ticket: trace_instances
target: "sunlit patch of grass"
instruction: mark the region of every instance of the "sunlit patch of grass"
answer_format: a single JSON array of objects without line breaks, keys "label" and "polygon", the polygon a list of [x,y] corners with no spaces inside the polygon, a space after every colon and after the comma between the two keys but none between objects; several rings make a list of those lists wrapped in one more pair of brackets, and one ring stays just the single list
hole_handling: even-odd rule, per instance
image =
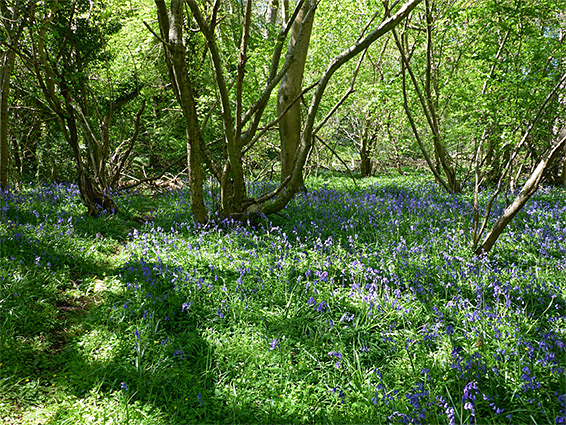
[{"label": "sunlit patch of grass", "polygon": [[[54,392],[49,399],[49,403],[31,406],[20,412],[15,423],[22,425],[51,424],[79,424],[84,425],[99,424],[139,424],[152,425],[165,423],[163,414],[156,409],[131,400],[132,396],[126,392],[115,392],[104,396],[100,391],[94,390],[85,397],[79,398],[71,396],[64,392]],[[10,419],[5,418],[8,425]]]}]

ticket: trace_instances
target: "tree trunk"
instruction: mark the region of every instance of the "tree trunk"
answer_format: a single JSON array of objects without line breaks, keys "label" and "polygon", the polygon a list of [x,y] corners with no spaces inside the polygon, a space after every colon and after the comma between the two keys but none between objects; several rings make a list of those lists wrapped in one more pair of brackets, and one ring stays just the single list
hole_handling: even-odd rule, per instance
[{"label": "tree trunk", "polygon": [[442,141],[438,112],[438,94],[439,96],[437,69],[434,58],[433,29],[434,25],[431,6],[429,0],[425,0],[427,31],[425,94],[426,102],[428,109],[428,120],[432,133],[435,155],[438,159],[446,176],[451,193],[457,193],[461,191],[461,186],[457,178],[455,170],[451,163],[449,156]]},{"label": "tree trunk", "polygon": [[70,96],[70,89],[67,85],[63,77],[60,82],[61,91],[65,101],[65,113],[59,116],[62,122],[67,131],[64,132],[68,143],[72,147],[77,174],[79,190],[84,203],[87,208],[88,215],[96,217],[103,212],[110,214],[116,213],[118,209],[116,205],[105,188],[94,182],[92,177],[84,166],[80,150],[80,146],[76,121],[77,114],[72,104]]},{"label": "tree trunk", "polygon": [[[456,171],[452,164],[451,159],[442,141],[442,136],[440,132],[440,123],[438,113],[438,94],[437,71],[434,56],[433,36],[432,32],[434,24],[429,0],[425,0],[426,16],[426,57],[425,80],[423,89],[421,90],[421,83],[415,75],[409,62],[410,58],[407,53],[409,50],[405,45],[404,33],[400,38],[394,30],[394,36],[396,44],[401,54],[402,62],[402,68],[404,107],[415,137],[426,160],[437,181],[450,193],[456,193],[461,192],[461,186],[457,178]],[[435,164],[433,164],[426,151],[408,107],[405,77],[405,70],[409,74],[422,109],[432,134]],[[446,181],[441,177],[441,170],[445,173]]]},{"label": "tree trunk", "polygon": [[14,163],[14,172],[12,177],[13,185],[18,191],[21,187],[23,176],[23,170],[20,151],[20,147],[21,143],[14,139],[13,142],[12,148]]},{"label": "tree trunk", "polygon": [[362,133],[360,139],[360,152],[359,150],[361,164],[360,165],[360,173],[362,178],[365,178],[371,176],[372,170],[371,155],[373,144],[374,138],[374,134],[370,139],[370,131],[373,133],[373,129],[370,130],[371,125],[370,120],[372,115],[368,113],[364,117],[362,122],[363,128]]},{"label": "tree trunk", "polygon": [[[31,56],[23,53],[22,57],[26,60],[31,61],[38,82],[48,104],[58,118],[66,140],[72,148],[80,193],[89,215],[96,216],[103,212],[113,214],[117,212],[117,207],[106,188],[103,184],[90,174],[88,167],[84,165],[77,126],[78,113],[74,105],[77,103],[73,97],[75,89],[69,84],[70,78],[71,65],[63,59],[64,55],[60,56],[56,59],[49,54],[46,44],[48,30],[53,24],[59,4],[55,2],[50,4],[47,12],[39,22],[35,13],[30,14],[29,35],[29,41],[32,45]],[[68,45],[63,44],[60,48],[61,53]],[[93,155],[97,154],[89,149],[88,154]],[[65,39],[63,43],[67,43],[69,39]],[[73,13],[75,10],[75,4],[73,4]]]},{"label": "tree trunk", "polygon": [[289,20],[290,14],[289,16],[290,11],[289,4],[289,0],[283,0],[283,8],[282,12],[283,16],[283,21],[286,22]]},{"label": "tree trunk", "polygon": [[16,24],[22,13],[20,8],[22,5],[14,3],[10,7],[5,0],[0,0],[0,20],[4,30],[5,40],[6,45],[5,50],[1,52],[0,63],[0,189],[7,189],[9,182],[9,152],[8,127],[9,123],[8,118],[8,100],[10,88],[10,81],[15,59],[15,51],[9,47],[16,45],[21,35],[25,20],[22,19],[18,27]]},{"label": "tree trunk", "polygon": [[372,170],[371,158],[370,157],[366,149],[365,142],[360,150],[361,165],[360,163],[360,174],[361,178],[365,178],[371,176]]},{"label": "tree trunk", "polygon": [[[296,46],[295,59],[281,81],[278,96],[277,108],[279,116],[288,108],[279,123],[279,130],[281,146],[281,181],[285,181],[291,174],[294,165],[295,155],[301,139],[301,102],[294,99],[301,94],[306,59],[308,50],[316,6],[312,1],[306,1],[292,26],[289,44],[289,51]],[[303,175],[299,180],[299,188],[304,186]]]},{"label": "tree trunk", "polygon": [[8,128],[8,100],[10,85],[10,79],[15,58],[15,54],[12,50],[3,51],[0,67],[0,188],[4,190],[8,187],[9,179],[9,151]]},{"label": "tree trunk", "polygon": [[[280,67],[280,60],[284,42],[291,27],[298,21],[296,18],[303,8],[304,0],[298,0],[292,18],[288,20],[279,33],[273,55],[268,78],[264,89],[257,100],[245,114],[243,110],[242,93],[245,66],[251,1],[246,4],[237,80],[235,102],[229,95],[229,91],[225,81],[224,62],[216,41],[217,7],[220,3],[216,1],[208,23],[205,19],[196,0],[185,0],[207,41],[207,45],[214,67],[215,78],[222,106],[221,115],[225,133],[226,155],[223,167],[219,166],[209,154],[206,146],[202,142],[189,146],[203,155],[203,159],[222,186],[222,214],[240,220],[252,219],[261,214],[270,214],[279,212],[292,199],[301,183],[303,170],[308,156],[313,146],[315,131],[315,120],[321,100],[330,79],[335,72],[351,59],[366,49],[376,40],[399,24],[423,0],[410,0],[400,8],[395,15],[383,21],[376,29],[334,58],[329,64],[315,86],[316,90],[306,117],[305,128],[301,135],[299,123],[300,142],[293,157],[291,173],[284,179],[276,190],[253,198],[246,197],[241,164],[243,156],[267,130],[279,122],[280,117],[268,125],[258,135],[258,127],[272,91],[288,73],[289,67],[298,61],[296,54],[299,47],[303,46],[306,31],[304,22],[298,33],[296,42],[288,52],[284,64]],[[161,37],[157,35],[165,47],[166,55],[171,81],[176,93],[180,93],[176,78],[180,78],[187,73],[179,73],[172,59],[172,45],[169,41],[169,16],[164,0],[154,0],[157,6]],[[200,130],[196,123],[196,114],[183,109],[183,113],[194,117],[195,122],[187,122],[187,127]],[[180,4],[182,0],[172,0],[172,9]],[[314,0],[309,0],[310,4],[310,14],[314,13]],[[299,97],[300,90],[289,104]],[[235,104],[235,115],[232,114],[232,104]],[[308,21],[309,12],[303,20]],[[177,17],[182,18],[181,11]],[[302,82],[302,71],[300,77]]]},{"label": "tree trunk", "polygon": [[350,60],[373,44],[378,39],[388,32],[392,30],[403,21],[422,0],[409,0],[400,8],[396,14],[383,21],[377,28],[332,59],[318,81],[306,117],[304,129],[296,155],[296,160],[293,165],[293,169],[286,184],[284,183],[275,191],[262,197],[251,204],[249,212],[260,212],[267,215],[278,212],[287,205],[294,195],[300,181],[307,158],[313,146],[315,120],[324,94],[328,84],[334,73]]},{"label": "tree trunk", "polygon": [[541,181],[548,169],[550,164],[554,161],[561,151],[566,145],[566,127],[561,130],[559,136],[559,140],[546,156],[545,158],[541,160],[513,202],[505,209],[503,213],[495,223],[480,246],[476,250],[477,255],[489,252],[507,225],[522,208],[539,187]]},{"label": "tree trunk", "polygon": [[390,119],[388,119],[388,120],[385,125],[386,125],[387,132],[389,140],[390,143],[393,148],[394,152],[394,157],[395,165],[397,170],[400,175],[405,175],[405,174],[402,170],[401,156],[398,148],[397,141],[391,132]]},{"label": "tree trunk", "polygon": [[207,212],[204,202],[204,194],[203,190],[204,180],[204,172],[202,164],[201,146],[202,138],[199,128],[194,94],[189,79],[185,56],[186,52],[183,40],[183,0],[172,0],[170,14],[168,14],[164,0],[155,0],[158,11],[158,15],[161,32],[165,42],[166,54],[171,79],[177,99],[181,107],[185,119],[187,143],[187,160],[189,173],[190,199],[191,206],[196,222],[202,224],[207,222]]},{"label": "tree trunk", "polygon": [[199,6],[195,0],[186,0],[201,30],[208,42],[208,49],[211,55],[217,87],[219,91],[222,108],[221,113],[227,157],[223,167],[220,179],[221,187],[221,201],[223,214],[228,217],[242,218],[245,216],[243,203],[246,198],[246,187],[243,174],[242,127],[244,118],[242,106],[243,84],[247,54],[247,45],[249,37],[251,13],[251,2],[246,2],[243,27],[236,84],[235,114],[232,113],[233,108],[225,78],[224,66],[219,47],[217,43],[214,28],[216,24],[213,18],[209,26],[200,10]]},{"label": "tree trunk", "polygon": [[270,3],[268,10],[267,18],[267,22],[274,28],[277,22],[278,13],[279,15],[280,0],[271,0]]}]

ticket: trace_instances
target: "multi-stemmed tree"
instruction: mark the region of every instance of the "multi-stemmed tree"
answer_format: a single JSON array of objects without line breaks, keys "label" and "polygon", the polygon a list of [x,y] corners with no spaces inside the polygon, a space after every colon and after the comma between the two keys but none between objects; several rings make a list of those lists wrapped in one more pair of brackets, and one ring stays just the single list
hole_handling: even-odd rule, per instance
[{"label": "multi-stemmed tree", "polygon": [[[32,73],[48,107],[56,119],[58,130],[71,148],[80,192],[89,214],[95,216],[102,212],[115,212],[117,208],[110,195],[111,190],[116,188],[119,177],[128,161],[139,132],[141,115],[144,109],[143,102],[136,116],[133,133],[129,139],[117,144],[111,138],[111,128],[115,114],[140,93],[140,86],[135,82],[120,89],[118,84],[113,85],[108,68],[100,75],[100,63],[107,63],[106,37],[116,28],[100,17],[102,10],[92,2],[79,0],[72,2],[32,2],[27,14],[26,42],[14,49]],[[102,87],[95,90],[94,83]]]},{"label": "multi-stemmed tree", "polygon": [[[172,0],[169,9],[164,0],[156,0],[160,32],[158,36],[164,45],[172,83],[186,121],[191,203],[197,222],[205,223],[208,214],[203,199],[203,163],[220,184],[222,215],[243,220],[255,215],[275,213],[283,209],[303,183],[303,169],[313,145],[316,132],[321,129],[317,121],[320,104],[330,80],[336,71],[405,19],[422,0],[411,0],[394,10],[385,9],[382,20],[373,30],[361,35],[355,43],[330,60],[312,88],[313,92],[303,124],[299,114],[292,112],[292,108],[300,101],[304,90],[300,91],[302,77],[312,22],[316,9],[316,2],[309,0],[299,0],[288,21],[284,22],[273,44],[272,57],[263,90],[248,106],[243,97],[243,89],[249,55],[250,30],[252,23],[253,2],[249,0],[245,3],[237,68],[233,81],[227,82],[227,71],[216,29],[220,22],[223,2],[218,0],[206,11],[194,0],[185,1],[191,14],[185,14],[184,0]],[[184,39],[186,20],[198,28],[205,38],[214,71],[216,89],[219,93],[220,114],[224,132],[224,155],[219,161],[211,155],[203,140],[201,126],[197,112],[194,87],[188,77]],[[243,157],[264,133],[282,120],[286,122],[280,133],[284,138],[299,135],[298,144],[282,148],[293,160],[287,162],[280,185],[271,192],[252,197],[248,196],[243,167]],[[267,124],[263,119],[271,93],[281,83],[278,117]],[[289,43],[285,42],[291,30],[293,35]],[[289,46],[283,60],[283,51],[285,44]],[[230,92],[233,83],[235,90]]]}]

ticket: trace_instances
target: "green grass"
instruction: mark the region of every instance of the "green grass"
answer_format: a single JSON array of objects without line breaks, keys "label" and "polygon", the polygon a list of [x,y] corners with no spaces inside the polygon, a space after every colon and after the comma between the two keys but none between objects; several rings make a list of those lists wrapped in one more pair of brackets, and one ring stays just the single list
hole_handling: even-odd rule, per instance
[{"label": "green grass", "polygon": [[472,258],[470,199],[446,195],[422,180],[385,178],[353,181],[324,175],[309,181],[310,193],[298,197],[284,212],[251,229],[230,223],[194,230],[186,191],[172,192],[152,198],[131,194],[117,198],[121,213],[94,219],[86,217],[75,188],[30,188],[22,194],[4,196],[0,229],[0,422],[12,424],[340,423],[450,423],[517,423],[554,423],[564,416],[566,386],[564,349],[566,266],[564,258],[566,215],[563,189],[544,190],[516,219],[488,259]]}]

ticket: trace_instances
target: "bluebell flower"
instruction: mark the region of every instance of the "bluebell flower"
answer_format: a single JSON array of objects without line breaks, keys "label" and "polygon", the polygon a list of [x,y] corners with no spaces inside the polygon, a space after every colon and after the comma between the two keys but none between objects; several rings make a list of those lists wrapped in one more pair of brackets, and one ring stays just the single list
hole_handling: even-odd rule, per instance
[{"label": "bluebell flower", "polygon": [[340,353],[336,351],[331,351],[333,352],[329,352],[328,355],[331,356],[335,357],[339,360],[335,363],[334,367],[339,368],[341,363],[341,359],[342,357],[341,353]]},{"label": "bluebell flower", "polygon": [[379,399],[378,398],[378,394],[379,393],[375,392],[375,395],[371,400],[374,405],[377,405]]},{"label": "bluebell flower", "polygon": [[270,343],[270,350],[272,350],[276,348],[279,343],[279,340],[277,339],[273,339]]},{"label": "bluebell flower", "polygon": [[341,399],[341,403],[344,404],[344,397],[345,395],[343,391],[337,387],[335,387],[330,390],[335,394],[337,394],[340,399]]},{"label": "bluebell flower", "polygon": [[323,301],[317,306],[316,311],[320,313],[321,312],[327,309],[326,308],[327,302],[325,301]]},{"label": "bluebell flower", "polygon": [[464,403],[464,409],[469,410],[472,416],[475,417],[475,401],[479,392],[478,385],[476,381],[471,381],[464,387],[462,399],[462,403]]},{"label": "bluebell flower", "polygon": [[185,359],[185,356],[182,350],[176,350],[173,355],[173,357],[179,357],[181,359]]}]

